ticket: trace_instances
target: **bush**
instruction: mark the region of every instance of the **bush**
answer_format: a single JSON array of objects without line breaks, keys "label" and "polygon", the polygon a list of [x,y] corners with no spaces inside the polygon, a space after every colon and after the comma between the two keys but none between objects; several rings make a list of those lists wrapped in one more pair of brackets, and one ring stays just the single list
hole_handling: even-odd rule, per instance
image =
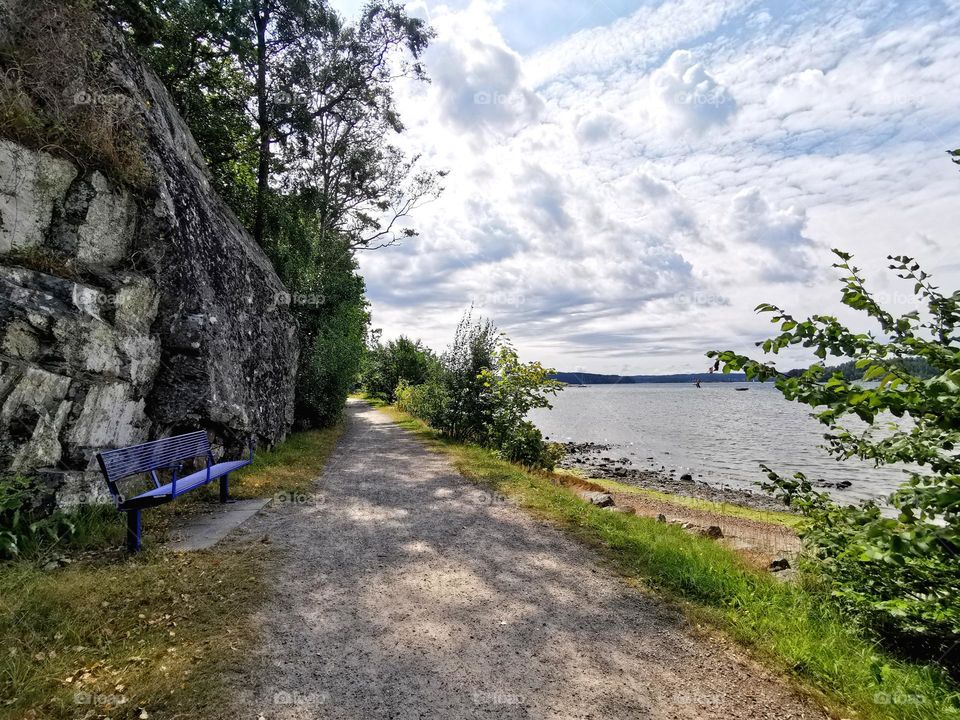
[{"label": "bush", "polygon": [[468,313],[459,324],[451,348],[427,370],[427,380],[415,385],[401,377],[392,394],[399,408],[423,420],[448,437],[475,442],[495,450],[501,458],[532,467],[552,469],[561,456],[560,445],[545,442],[541,433],[526,417],[532,408],[550,407],[547,397],[562,388],[562,384],[548,378],[553,371],[536,363],[522,363],[507,339],[488,321],[473,321]]},{"label": "bush", "polygon": [[[957,400],[960,383],[960,291],[944,296],[911,257],[892,257],[890,268],[913,285],[914,294],[925,307],[925,319],[918,310],[896,317],[878,305],[848,254],[834,250],[841,261],[834,266],[844,271],[842,303],[866,314],[878,324],[883,336],[851,332],[833,316],[819,315],[799,321],[774,305],[762,304],[756,310],[773,314],[772,321],[780,325],[780,335],[757,344],[768,354],[796,344],[811,348],[822,362],[828,355],[852,358],[869,386],[849,379],[840,371],[827,373],[820,361],[795,377],[780,373],[775,367],[729,351],[708,353],[724,364],[724,372],[743,369],[749,379],[773,379],[785,397],[820,409],[816,416],[827,428],[828,451],[839,460],[857,457],[880,464],[901,463],[909,466],[908,480],[888,499],[895,516],[886,516],[874,502],[842,508],[814,488],[801,472],[787,478],[769,469],[766,487],[808,518],[802,533],[807,552],[807,569],[824,582],[837,602],[890,646],[906,654],[956,666],[960,643],[960,457],[954,449],[960,445],[960,404]],[[910,419],[879,436],[872,431],[883,415]],[[851,430],[843,425],[843,418],[854,414],[867,424],[867,430]],[[936,374],[927,380],[913,373],[927,364]],[[924,363],[903,361],[918,358]]]},{"label": "bush", "polygon": [[497,455],[503,459],[528,467],[552,470],[563,456],[563,450],[561,445],[545,441],[541,432],[532,422],[524,421],[511,434],[500,436],[496,439],[492,439],[487,443],[497,451]]},{"label": "bush", "polygon": [[21,555],[24,551],[34,548],[44,541],[55,542],[73,534],[75,528],[68,518],[59,513],[51,515],[45,514],[34,506],[35,488],[29,479],[19,476],[0,478],[0,558],[9,559]]},{"label": "bush", "polygon": [[375,343],[367,352],[361,381],[365,391],[372,396],[390,402],[396,401],[396,390],[399,383],[405,382],[411,385],[418,385],[426,381],[436,369],[437,360],[432,351],[419,343],[402,336],[385,344]]},{"label": "bush", "polygon": [[496,449],[502,458],[529,466],[553,469],[560,456],[559,446],[545,442],[541,432],[526,418],[531,409],[550,407],[546,395],[554,394],[562,388],[562,384],[549,378],[553,371],[536,362],[525,364],[520,362],[516,352],[505,339],[495,354],[493,368],[485,368],[479,376],[492,411],[486,423],[485,431],[486,435],[485,444]]},{"label": "bush", "polygon": [[442,383],[432,380],[420,385],[412,386],[402,379],[397,388],[395,394],[398,408],[425,421],[432,426],[439,428],[444,424],[444,419],[449,403],[449,396],[446,389]]}]

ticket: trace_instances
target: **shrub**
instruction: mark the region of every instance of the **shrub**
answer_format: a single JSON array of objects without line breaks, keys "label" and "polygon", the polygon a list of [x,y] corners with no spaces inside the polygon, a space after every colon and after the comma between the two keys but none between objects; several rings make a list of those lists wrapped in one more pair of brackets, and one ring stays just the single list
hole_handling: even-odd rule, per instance
[{"label": "shrub", "polygon": [[474,321],[468,312],[460,322],[451,348],[428,368],[426,381],[414,385],[406,378],[400,378],[392,394],[399,408],[423,420],[448,437],[475,442],[495,450],[502,458],[532,467],[552,469],[561,456],[560,445],[545,442],[540,431],[526,417],[532,408],[550,407],[547,397],[562,388],[562,384],[548,378],[554,371],[535,363],[521,363],[509,341],[487,320]]},{"label": "shrub", "polygon": [[550,407],[547,397],[561,390],[563,384],[549,378],[553,370],[545,368],[538,362],[521,363],[516,352],[505,339],[495,354],[493,368],[486,368],[478,375],[489,399],[488,403],[492,411],[486,423],[486,444],[496,449],[502,458],[526,465],[553,469],[560,456],[558,446],[545,442],[540,431],[526,418],[531,409]]},{"label": "shrub", "polygon": [[402,410],[423,420],[432,426],[438,428],[442,426],[449,402],[449,396],[443,384],[433,379],[420,385],[412,386],[402,379],[396,388],[396,405]]},{"label": "shrub", "polygon": [[[873,502],[842,508],[824,494],[815,491],[802,472],[786,478],[769,469],[766,487],[808,518],[802,533],[807,550],[807,568],[824,582],[837,602],[889,645],[905,653],[949,664],[955,662],[960,644],[960,455],[954,450],[960,443],[960,336],[960,291],[945,296],[910,257],[894,256],[890,268],[912,283],[914,294],[925,307],[924,318],[918,310],[896,317],[878,305],[848,254],[834,250],[841,261],[833,266],[844,271],[842,303],[866,314],[879,326],[881,337],[849,330],[833,316],[817,315],[799,321],[774,305],[762,304],[756,310],[773,314],[772,321],[780,325],[780,335],[757,344],[768,354],[796,345],[811,348],[821,362],[828,356],[852,358],[870,386],[847,378],[841,371],[827,373],[819,361],[795,377],[780,373],[775,367],[729,351],[707,353],[724,364],[724,372],[743,369],[749,379],[773,379],[785,397],[820,409],[815,415],[829,429],[827,450],[839,460],[857,457],[877,464],[902,463],[909,465],[908,480],[888,498],[895,515],[889,517]],[[877,436],[872,430],[885,415],[908,420]],[[842,421],[852,414],[868,424],[865,430],[849,430]],[[928,380],[912,373],[925,363],[936,373]],[[924,363],[904,363],[909,358],[920,358]]]},{"label": "shrub", "polygon": [[435,368],[437,360],[432,351],[419,343],[402,336],[396,340],[389,341],[385,344],[375,343],[367,352],[362,378],[362,384],[367,393],[374,397],[390,402],[396,401],[396,390],[400,382],[404,381],[411,385],[417,385],[426,381]]},{"label": "shrub", "polygon": [[35,488],[29,479],[19,476],[0,478],[0,558],[8,559],[21,555],[25,550],[33,548],[45,540],[54,542],[73,534],[75,527],[67,517],[59,513],[51,515],[42,514],[34,505]]}]

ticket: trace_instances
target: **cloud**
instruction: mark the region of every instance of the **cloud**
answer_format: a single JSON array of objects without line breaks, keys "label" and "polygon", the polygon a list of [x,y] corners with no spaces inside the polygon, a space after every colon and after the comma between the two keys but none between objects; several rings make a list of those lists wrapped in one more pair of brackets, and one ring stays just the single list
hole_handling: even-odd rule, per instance
[{"label": "cloud", "polygon": [[702,64],[695,61],[692,53],[687,50],[677,50],[672,53],[665,64],[650,75],[651,95],[659,102],[659,120],[671,129],[681,133],[689,131],[701,133],[713,126],[722,124],[735,112],[736,104],[728,89],[716,81],[704,68]]},{"label": "cloud", "polygon": [[827,83],[823,71],[815,68],[809,68],[798,73],[794,73],[783,77],[772,90],[767,104],[771,111],[782,117],[799,111],[811,111],[823,102],[827,87]]},{"label": "cloud", "polygon": [[399,90],[400,111],[409,131],[398,140],[427,165],[449,169],[444,196],[419,210],[413,221],[422,235],[400,247],[360,255],[377,325],[389,336],[407,333],[443,349],[461,312],[473,302],[514,339],[522,354],[562,368],[577,364],[598,371],[655,372],[703,369],[703,349],[722,346],[748,353],[770,329],[752,310],[760,301],[778,302],[798,315],[838,310],[829,247],[854,252],[869,280],[881,282],[889,252],[917,255],[938,272],[936,281],[946,288],[960,280],[954,237],[960,214],[955,199],[960,176],[943,151],[960,143],[960,123],[952,107],[960,91],[960,9],[921,2],[878,3],[868,17],[859,0],[817,1],[800,8],[755,0],[667,0],[600,27],[571,34],[546,48],[532,35],[524,41],[538,52],[522,56],[507,45],[497,25],[526,17],[513,3],[436,6],[426,0],[437,37],[425,61],[434,84]]},{"label": "cloud", "polygon": [[521,57],[507,46],[486,12],[485,4],[477,3],[460,13],[443,12],[432,19],[438,35],[428,50],[425,61],[429,66],[436,94],[435,100],[441,111],[442,117],[458,129],[476,133],[512,133],[525,124],[536,120],[543,108],[543,102],[524,80]]},{"label": "cloud", "polygon": [[516,180],[516,186],[521,189],[519,211],[529,215],[534,226],[551,233],[569,229],[572,222],[566,210],[566,198],[557,177],[537,165],[528,164]]},{"label": "cloud", "polygon": [[591,111],[582,115],[577,119],[575,127],[575,135],[580,142],[586,144],[593,144],[611,141],[619,132],[621,128],[621,122],[614,114],[604,111]]},{"label": "cloud", "polygon": [[792,206],[784,209],[777,209],[771,206],[757,188],[751,188],[739,192],[732,199],[726,221],[726,228],[732,241],[747,243],[764,252],[758,263],[760,278],[770,282],[808,282],[816,277],[817,269],[809,252],[816,243],[803,233],[807,220],[805,211]]}]

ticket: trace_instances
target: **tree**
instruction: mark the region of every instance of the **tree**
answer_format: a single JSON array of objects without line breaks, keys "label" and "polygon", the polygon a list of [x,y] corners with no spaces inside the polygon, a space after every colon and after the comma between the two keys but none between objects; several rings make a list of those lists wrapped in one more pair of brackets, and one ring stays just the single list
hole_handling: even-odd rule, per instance
[{"label": "tree", "polygon": [[[420,20],[409,18],[399,4],[374,2],[366,7],[357,26],[347,26],[329,9],[310,23],[293,23],[290,30],[281,22],[273,33],[285,39],[271,55],[268,44],[264,61],[258,51],[258,64],[265,67],[274,93],[268,108],[260,110],[267,123],[260,126],[260,135],[275,134],[278,146],[275,160],[281,170],[281,188],[301,195],[312,204],[323,234],[344,237],[353,249],[384,247],[417,233],[410,227],[398,227],[418,205],[440,194],[440,174],[417,169],[419,157],[408,158],[385,139],[404,130],[393,100],[392,82],[408,76],[425,82],[426,76],[418,60],[433,34]],[[260,165],[274,163],[269,147],[261,145]]]},{"label": "tree", "polygon": [[376,343],[368,351],[362,380],[365,390],[372,396],[391,402],[395,402],[397,386],[402,382],[412,385],[422,384],[431,376],[437,363],[437,359],[433,352],[419,341],[414,341],[402,336],[384,344]]},{"label": "tree", "polygon": [[[957,652],[960,630],[960,458],[957,448],[960,440],[960,336],[960,292],[942,293],[912,257],[892,256],[890,269],[912,284],[913,292],[923,308],[897,316],[882,308],[868,289],[850,254],[834,250],[839,262],[833,266],[844,272],[841,303],[870,316],[880,332],[854,333],[831,315],[816,315],[800,321],[775,305],[761,304],[756,311],[772,314],[771,321],[780,325],[779,335],[757,344],[767,354],[797,345],[811,349],[819,361],[797,376],[787,377],[774,366],[730,351],[707,353],[724,364],[724,372],[744,369],[749,379],[773,379],[784,396],[818,409],[814,416],[827,427],[827,451],[840,460],[857,457],[879,464],[902,463],[909,467],[906,482],[888,498],[896,516],[889,516],[873,501],[844,509],[816,490],[801,472],[788,479],[769,469],[767,488],[806,515],[808,522],[803,533],[817,573],[828,581],[834,596],[885,638],[905,650],[943,660],[945,652]],[[826,373],[822,361],[829,357],[852,358],[867,384],[846,378],[841,371]],[[912,374],[914,357],[924,361],[937,373],[928,379]],[[868,425],[865,429],[851,429],[843,421],[852,414]],[[886,432],[874,432],[882,422]]]},{"label": "tree", "polygon": [[[417,234],[406,220],[415,207],[439,194],[442,174],[420,170],[417,157],[407,158],[390,140],[403,129],[395,107],[392,83],[402,77],[427,80],[419,59],[433,33],[421,20],[409,17],[401,5],[390,0],[372,0],[355,24],[345,23],[325,0],[159,0],[146,6],[140,0],[113,0],[114,11],[142,48],[190,126],[208,162],[215,185],[272,260],[292,296],[299,325],[301,352],[296,416],[301,425],[338,415],[347,390],[355,380],[369,318],[352,254],[359,249],[379,248]],[[336,360],[322,344],[329,342],[339,349]]]},{"label": "tree", "polygon": [[166,87],[204,155],[216,189],[248,229],[252,228],[256,198],[255,170],[257,161],[258,138],[250,111],[250,99],[254,92],[253,79],[249,72],[255,52],[247,21],[249,9],[245,0],[160,0],[147,4],[134,0],[114,0],[112,9],[122,26],[129,29],[147,61]]},{"label": "tree", "polygon": [[440,358],[444,370],[443,379],[449,401],[441,431],[455,439],[481,439],[485,432],[486,422],[492,411],[491,398],[486,389],[480,374],[495,366],[495,353],[502,337],[491,321],[482,319],[474,320],[469,310],[458,324],[452,344]]},{"label": "tree", "polygon": [[335,238],[323,239],[314,221],[293,198],[278,197],[276,202],[290,204],[285,210],[288,222],[276,230],[275,265],[290,291],[290,306],[298,323],[301,355],[297,368],[296,421],[299,427],[330,425],[340,417],[345,398],[354,385],[365,350],[369,317],[363,278],[358,274],[356,259],[346,243]]},{"label": "tree", "polygon": [[192,129],[225,193],[260,244],[269,246],[271,229],[286,220],[272,202],[277,194],[292,194],[312,209],[323,233],[345,236],[352,248],[381,247],[417,233],[399,224],[421,203],[439,194],[441,174],[417,169],[418,157],[408,159],[388,139],[404,130],[393,101],[392,82],[405,77],[427,80],[419,59],[433,34],[422,20],[409,17],[398,2],[374,0],[367,5],[356,25],[346,24],[325,0],[160,0],[147,11],[134,0],[115,0],[115,10],[143,43],[146,56],[167,86]]}]

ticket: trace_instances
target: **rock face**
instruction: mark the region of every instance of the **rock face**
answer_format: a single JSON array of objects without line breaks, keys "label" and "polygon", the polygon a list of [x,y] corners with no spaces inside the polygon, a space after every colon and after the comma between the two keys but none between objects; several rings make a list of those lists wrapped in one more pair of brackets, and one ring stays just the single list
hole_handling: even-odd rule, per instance
[{"label": "rock face", "polygon": [[[269,444],[281,440],[292,426],[294,381],[298,356],[295,322],[288,309],[289,296],[261,249],[211,188],[199,150],[160,82],[143,65],[118,32],[104,24],[102,53],[109,57],[110,80],[126,102],[139,109],[148,179],[136,188],[124,187],[103,173],[0,139],[0,471],[69,479],[88,498],[94,492],[95,452],[197,428],[209,429],[220,447],[239,448],[250,433]],[[16,42],[16,2],[3,0],[0,40]]]}]

